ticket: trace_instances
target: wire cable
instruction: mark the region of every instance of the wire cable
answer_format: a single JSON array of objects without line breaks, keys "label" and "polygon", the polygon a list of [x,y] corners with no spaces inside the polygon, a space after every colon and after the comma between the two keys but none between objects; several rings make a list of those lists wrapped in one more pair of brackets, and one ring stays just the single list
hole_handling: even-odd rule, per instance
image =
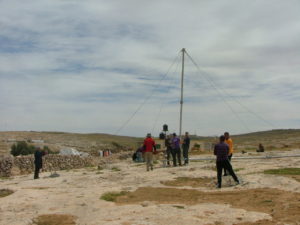
[{"label": "wire cable", "polygon": [[[119,134],[120,131],[131,121],[140,110],[153,95],[154,95],[156,89],[155,87],[152,91],[143,101],[136,109],[128,119],[118,128],[114,134],[115,135]],[[177,55],[170,66],[167,71],[163,76],[158,82],[158,84],[162,84],[161,83],[167,76],[169,72],[178,58],[179,56],[179,52]]]},{"label": "wire cable", "polygon": [[[216,90],[219,96],[224,103],[230,110],[249,132],[251,132],[251,130],[247,125],[241,118],[238,114],[229,103],[225,98],[222,93],[221,93],[219,89],[210,78],[209,76],[203,76],[208,82],[212,88]],[[198,65],[188,53],[186,51],[186,54],[188,57],[196,67],[199,71],[201,75],[202,74],[200,69]]]},{"label": "wire cable", "polygon": [[262,121],[266,124],[267,124],[273,128],[277,127],[276,126],[265,119],[261,116],[256,113],[244,105],[236,98],[232,96],[225,90],[221,88],[217,88],[214,82],[210,77],[209,74],[201,70],[199,66],[191,56],[186,52],[187,55],[195,66],[196,66],[200,73],[201,74],[203,74],[203,76],[211,85],[215,90],[217,90],[220,95],[222,95],[223,94],[219,91],[221,90],[224,92],[227,97],[229,97],[251,114],[253,115]]},{"label": "wire cable", "polygon": [[[225,93],[225,95],[229,97],[234,101],[241,106],[247,111],[251,114],[255,116],[257,118],[262,121],[266,124],[273,128],[276,128],[276,126],[269,121],[268,121],[261,116],[256,113],[243,104],[236,98],[232,96],[225,90],[221,88],[218,89],[221,90]],[[202,70],[200,68],[193,58],[187,53],[188,57],[190,58],[193,63],[197,68],[202,75],[203,73],[204,78],[210,81],[215,86],[216,86],[213,81],[209,76],[209,74],[208,74]]]},{"label": "wire cable", "polygon": [[[154,121],[154,124],[151,132],[153,133],[159,118],[163,108],[164,108],[166,101],[162,101],[161,105],[160,106],[159,111]],[[172,87],[175,80],[173,80],[173,82],[169,84],[169,85],[166,90],[168,93],[171,87]],[[174,71],[175,73],[178,71],[179,63],[182,61],[178,60],[176,67]]]}]

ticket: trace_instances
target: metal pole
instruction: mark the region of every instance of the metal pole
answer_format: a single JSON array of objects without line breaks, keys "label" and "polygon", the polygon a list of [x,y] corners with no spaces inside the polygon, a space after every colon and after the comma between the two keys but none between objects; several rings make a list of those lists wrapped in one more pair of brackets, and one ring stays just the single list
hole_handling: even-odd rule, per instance
[{"label": "metal pole", "polygon": [[181,81],[181,92],[180,107],[180,121],[179,134],[179,138],[181,138],[182,132],[182,118],[183,102],[183,91],[184,75],[184,58],[185,48],[183,48],[182,51],[182,66]]}]

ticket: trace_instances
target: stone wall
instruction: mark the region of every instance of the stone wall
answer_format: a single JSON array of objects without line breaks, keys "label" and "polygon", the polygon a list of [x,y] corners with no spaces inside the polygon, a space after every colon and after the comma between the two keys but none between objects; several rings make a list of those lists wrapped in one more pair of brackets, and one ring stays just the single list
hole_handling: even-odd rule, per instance
[{"label": "stone wall", "polygon": [[[81,168],[91,166],[97,166],[100,162],[99,158],[92,157],[70,156],[54,155],[50,154],[43,157],[43,171],[55,171],[69,169]],[[31,173],[34,171],[34,159],[33,154],[29,156],[23,156],[15,157],[9,156],[0,158],[0,176],[8,177],[12,175]]]},{"label": "stone wall", "polygon": [[11,171],[13,166],[13,157],[7,156],[3,157],[0,157],[0,176],[5,177],[7,177],[11,175]]}]

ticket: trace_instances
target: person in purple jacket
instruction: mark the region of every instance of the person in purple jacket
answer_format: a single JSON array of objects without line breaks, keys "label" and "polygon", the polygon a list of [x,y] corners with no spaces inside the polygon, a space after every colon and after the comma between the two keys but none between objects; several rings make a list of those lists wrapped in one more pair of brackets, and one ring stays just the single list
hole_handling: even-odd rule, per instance
[{"label": "person in purple jacket", "polygon": [[220,142],[214,146],[214,155],[216,155],[216,159],[217,175],[218,185],[217,183],[217,188],[221,188],[222,182],[222,169],[226,169],[233,178],[235,180],[236,184],[239,184],[239,181],[235,173],[234,172],[232,167],[228,158],[229,148],[229,147],[225,142],[225,136],[223,135],[220,136]]},{"label": "person in purple jacket", "polygon": [[177,136],[176,133],[173,133],[173,137],[171,141],[171,148],[172,148],[171,152],[173,160],[173,166],[177,166],[176,157],[178,160],[178,162],[180,166],[182,165],[181,162],[181,153],[180,144],[180,140]]}]

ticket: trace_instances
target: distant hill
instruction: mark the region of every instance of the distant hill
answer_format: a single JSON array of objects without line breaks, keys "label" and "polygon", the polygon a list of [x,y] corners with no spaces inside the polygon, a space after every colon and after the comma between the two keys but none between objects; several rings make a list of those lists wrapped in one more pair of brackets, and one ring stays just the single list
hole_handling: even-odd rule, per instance
[{"label": "distant hill", "polygon": [[[111,149],[116,151],[121,150],[125,150],[135,149],[142,143],[143,138],[132,137],[93,133],[88,134],[57,132],[46,132],[24,131],[12,131],[8,132],[0,132],[0,154],[8,153],[10,148],[14,141],[22,141],[43,140],[42,145],[46,145],[55,152],[64,147],[73,147],[80,151],[91,152],[106,149]],[[263,131],[237,135],[231,135],[234,142],[234,146],[237,151],[245,150],[248,151],[252,151],[256,149],[259,143],[263,144],[267,150],[285,149],[298,148],[300,147],[300,129],[279,129],[277,130]],[[216,137],[209,137],[191,136],[192,142],[209,142],[216,143]],[[38,145],[41,143],[32,143]]]},{"label": "distant hill", "polygon": [[[235,135],[231,136],[234,142],[235,148],[238,150],[256,150],[259,143],[262,143],[268,150],[283,149],[300,148],[300,129],[275,129],[277,130],[262,131],[243,134]],[[192,136],[192,138],[201,141],[212,141],[212,142],[216,141],[216,137],[206,137]]]},{"label": "distant hill", "polygon": [[[16,141],[26,141],[34,145],[47,145],[51,150],[58,151],[62,148],[71,147],[81,151],[89,152],[108,149],[113,151],[135,149],[142,142],[142,138],[129,137],[123,136],[118,136],[107,134],[98,134],[94,133],[90,134],[70,133],[60,132],[46,132],[24,131],[13,131],[9,132],[0,132],[0,149],[0,154],[9,151],[11,145]],[[43,141],[43,143],[35,143],[33,142]]]},{"label": "distant hill", "polygon": [[285,149],[300,148],[300,129],[275,129],[277,130],[264,131],[238,135],[233,136],[234,139],[235,137],[235,143],[238,145],[242,145],[251,149],[251,145],[257,147],[259,143],[261,143],[270,150],[279,149]]}]

